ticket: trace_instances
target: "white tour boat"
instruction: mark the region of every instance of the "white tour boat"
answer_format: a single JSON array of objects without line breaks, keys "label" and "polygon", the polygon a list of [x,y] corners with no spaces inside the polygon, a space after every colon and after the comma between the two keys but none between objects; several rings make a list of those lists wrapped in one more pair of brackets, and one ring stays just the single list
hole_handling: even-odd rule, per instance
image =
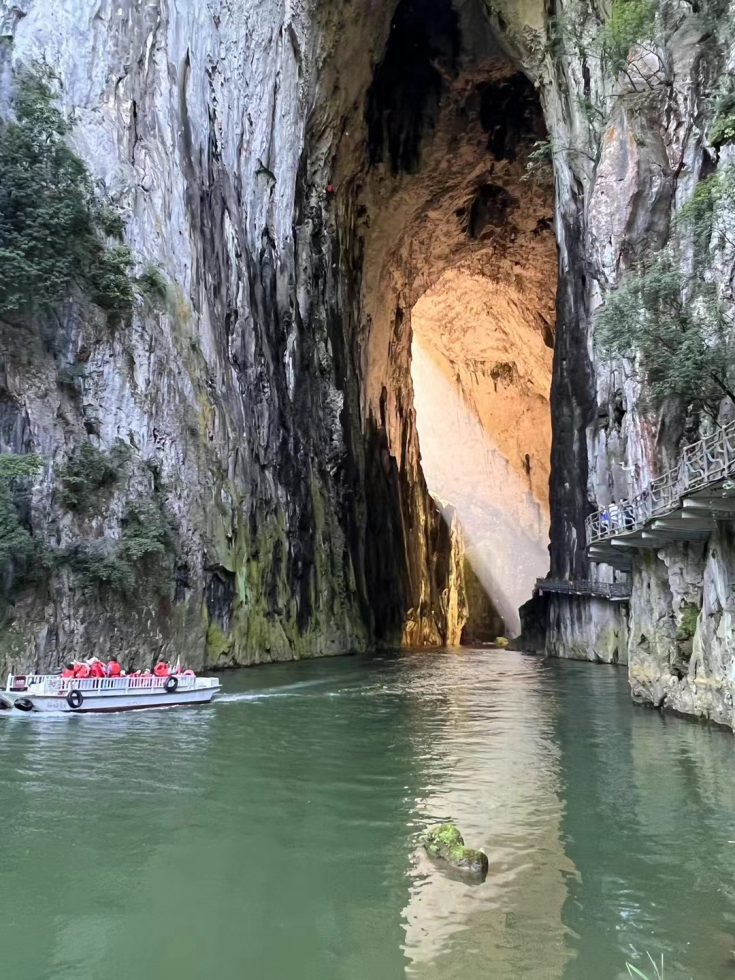
[{"label": "white tour boat", "polygon": [[131,676],[92,678],[63,678],[58,675],[14,675],[10,674],[4,690],[0,688],[0,707],[13,708],[24,711],[84,713],[89,712],[104,712],[207,703],[220,691],[220,681],[216,678],[200,677],[189,674],[173,674],[166,677],[150,676]]}]

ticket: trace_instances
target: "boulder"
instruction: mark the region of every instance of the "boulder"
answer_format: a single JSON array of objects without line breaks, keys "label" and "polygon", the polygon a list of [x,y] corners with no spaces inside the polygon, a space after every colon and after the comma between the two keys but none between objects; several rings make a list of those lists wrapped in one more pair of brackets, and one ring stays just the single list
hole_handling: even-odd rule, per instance
[{"label": "boulder", "polygon": [[463,874],[484,881],[488,872],[488,858],[483,851],[470,848],[465,846],[463,836],[455,825],[447,823],[429,829],[423,839],[423,846],[431,857],[444,862]]}]

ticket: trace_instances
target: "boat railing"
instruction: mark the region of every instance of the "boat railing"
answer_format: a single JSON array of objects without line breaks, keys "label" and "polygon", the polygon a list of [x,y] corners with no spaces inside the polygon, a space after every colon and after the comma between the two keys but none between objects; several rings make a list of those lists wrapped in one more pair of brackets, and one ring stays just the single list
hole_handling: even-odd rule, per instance
[{"label": "boat railing", "polygon": [[[60,690],[69,690],[75,688],[81,691],[94,691],[141,690],[163,688],[169,676],[140,676],[77,678],[66,678],[54,676],[48,679]],[[197,678],[191,675],[168,675],[177,677],[178,682],[177,689],[192,687]]]},{"label": "boat railing", "polygon": [[681,498],[688,493],[695,492],[735,474],[735,420],[710,435],[684,447],[679,464],[651,482],[640,494],[599,509],[586,519],[586,536],[588,545],[615,537],[620,534],[641,529],[654,518],[663,516],[676,509]]},{"label": "boat railing", "polygon": [[164,688],[169,677],[175,677],[178,681],[177,690],[186,690],[194,688],[211,686],[209,678],[204,678],[189,674],[174,674],[166,676],[131,676],[111,677],[65,678],[55,674],[49,675],[29,674],[8,677],[7,690],[42,686],[49,691],[62,692],[76,689],[82,692],[137,691]]}]

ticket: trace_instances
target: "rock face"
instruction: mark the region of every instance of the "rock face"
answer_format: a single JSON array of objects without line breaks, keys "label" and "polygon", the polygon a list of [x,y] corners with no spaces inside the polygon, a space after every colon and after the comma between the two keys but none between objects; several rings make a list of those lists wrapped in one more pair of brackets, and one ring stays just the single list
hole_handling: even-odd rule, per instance
[{"label": "rock face", "polygon": [[[538,326],[549,322],[536,312],[540,306],[529,282],[518,293],[493,287],[487,278],[454,272],[447,274],[415,304],[411,318],[414,331],[411,368],[423,470],[431,491],[452,501],[464,531],[469,562],[514,636],[519,632],[518,608],[533,591],[536,579],[548,573],[548,494],[550,434],[549,392],[553,336],[545,338]],[[547,282],[553,297],[553,274],[551,270]]]},{"label": "rock face", "polygon": [[464,573],[464,582],[467,605],[467,620],[464,625],[461,634],[461,645],[472,646],[492,642],[498,637],[504,635],[505,625],[503,620],[478,577],[465,554]]},{"label": "rock face", "polygon": [[424,837],[423,844],[429,855],[447,864],[455,870],[484,882],[488,872],[488,859],[483,851],[466,847],[462,835],[456,826],[452,824],[443,824],[430,829]]},{"label": "rock face", "polygon": [[[731,70],[735,48],[724,5],[702,8],[660,3],[644,34],[630,36],[614,61],[615,36],[604,25],[610,12],[594,5],[562,5],[551,23],[540,12],[508,2],[495,6],[505,25],[505,37],[537,80],[551,138],[555,176],[560,273],[557,301],[557,339],[552,390],[551,553],[552,577],[610,580],[618,573],[586,561],[582,521],[587,511],[637,493],[678,460],[681,445],[708,431],[714,423],[687,413],[687,406],[672,399],[657,411],[639,363],[606,359],[595,349],[592,313],[638,259],[666,246],[677,232],[676,214],[705,176],[726,173],[733,159],[733,146],[714,136],[721,74]],[[735,648],[730,622],[733,609],[732,523],[720,523],[706,544],[674,545],[632,552],[632,596],[629,610],[594,600],[548,597],[546,650],[551,654],[628,663],[633,696],[641,701],[690,713],[733,726],[732,689]],[[732,309],[733,246],[713,242],[691,241],[672,253],[685,275],[696,265],[698,275],[713,282],[726,309]],[[732,237],[732,219],[725,207],[716,218],[724,241]],[[720,406],[719,423],[732,418],[733,405],[726,400]]]},{"label": "rock face", "polygon": [[[516,189],[527,149],[545,130],[534,91],[493,38],[482,4],[428,0],[362,5],[266,2],[167,3],[24,0],[1,3],[4,115],[11,113],[15,71],[38,63],[50,65],[73,148],[87,164],[101,198],[121,212],[138,273],[152,265],[167,283],[165,300],[137,299],[133,316],[113,333],[86,299],[75,295],[59,312],[58,342],[29,365],[5,360],[0,377],[0,451],[40,453],[44,467],[24,518],[53,554],[119,540],[128,504],[153,499],[173,529],[175,548],[166,582],[130,597],[107,585],[92,587],[69,569],[41,573],[37,581],[12,591],[3,618],[3,652],[9,661],[46,668],[93,648],[102,655],[115,651],[130,665],[164,652],[198,664],[246,663],[359,649],[372,642],[417,644],[457,642],[465,614],[460,547],[429,496],[421,469],[410,378],[411,308],[426,287],[462,260],[470,274],[511,278],[530,248],[554,256],[548,191],[529,185],[521,223],[504,219],[519,208]],[[59,497],[59,473],[83,444],[108,453],[120,440],[130,453],[124,474],[88,514],[70,512]]]},{"label": "rock face", "polygon": [[[9,66],[47,61],[59,77],[59,101],[73,124],[72,139],[102,193],[125,217],[126,236],[140,265],[153,262],[170,284],[168,302],[159,311],[140,301],[124,330],[107,337],[83,305],[72,303],[62,312],[61,345],[28,369],[6,364],[0,377],[3,449],[41,452],[46,466],[33,500],[33,524],[52,531],[54,545],[118,536],[123,502],[158,489],[176,530],[177,556],[168,596],[131,603],[110,590],[94,595],[66,574],[18,597],[9,638],[15,656],[46,666],[87,650],[117,651],[132,663],[160,652],[179,653],[191,662],[244,662],[362,648],[371,632],[365,550],[365,454],[354,442],[359,414],[345,337],[334,325],[336,244],[326,221],[325,179],[315,183],[304,168],[305,122],[311,90],[313,44],[301,11],[287,16],[280,6],[233,5],[106,3],[36,1],[2,5],[6,92],[12,89]],[[105,450],[121,438],[133,452],[126,481],[99,515],[80,521],[59,507],[55,472],[73,448],[88,440]],[[75,366],[80,377],[73,390],[59,382],[63,369]]]},{"label": "rock face", "polygon": [[[698,426],[676,406],[657,414],[635,363],[603,361],[593,344],[593,312],[642,248],[662,247],[670,237],[672,217],[705,174],[721,171],[735,152],[726,142],[709,143],[717,81],[731,69],[734,48],[726,17],[663,3],[650,44],[633,39],[612,68],[606,8],[559,3],[550,17],[540,0],[375,0],[369,4],[310,0],[150,0],[0,0],[0,95],[4,116],[11,110],[15,68],[40,63],[51,67],[73,147],[88,165],[100,197],[120,211],[139,272],[152,265],[166,281],[165,299],[138,297],[132,317],[113,332],[86,298],[74,295],[58,312],[57,342],[29,364],[4,358],[0,370],[0,451],[40,453],[44,466],[22,518],[54,551],[120,539],[129,504],[154,500],[173,530],[168,581],[132,600],[107,587],[89,589],[72,570],[40,573],[6,602],[1,645],[6,659],[46,668],[91,647],[137,663],[161,652],[201,664],[245,663],[361,649],[371,643],[434,644],[457,640],[467,614],[459,540],[429,495],[422,467],[411,376],[413,319],[418,341],[445,360],[496,440],[499,458],[530,496],[515,495],[517,521],[536,521],[533,546],[544,546],[545,491],[543,379],[534,372],[554,346],[551,388],[550,545],[552,578],[612,577],[611,569],[589,565],[583,523],[590,510],[643,486],[671,462]],[[555,655],[628,662],[635,697],[732,723],[732,527],[724,523],[702,548],[671,547],[634,556],[630,618],[600,601],[550,597],[547,603],[547,649]],[[128,447],[125,472],[94,511],[72,513],[60,497],[59,473],[82,444],[110,452],[120,440]],[[442,304],[442,296],[480,282],[509,349],[485,358],[487,335],[477,336]],[[539,441],[526,445],[475,382],[489,362],[506,365],[493,382],[537,399],[528,417]],[[555,178],[524,178],[534,143],[548,139]],[[717,278],[728,301],[733,257],[724,247],[701,274]]]}]

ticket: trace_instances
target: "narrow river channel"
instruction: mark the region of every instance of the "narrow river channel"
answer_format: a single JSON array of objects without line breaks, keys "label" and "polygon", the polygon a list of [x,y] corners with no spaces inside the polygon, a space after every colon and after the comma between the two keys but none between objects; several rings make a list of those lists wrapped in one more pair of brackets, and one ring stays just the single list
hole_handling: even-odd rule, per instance
[{"label": "narrow river channel", "polygon": [[[584,664],[548,662],[505,651],[438,652],[364,658],[354,657],[272,666],[225,675],[223,699],[212,707],[52,720],[17,713],[0,719],[0,976],[12,980],[509,980],[612,980],[627,977],[626,960],[643,967],[646,952],[665,956],[668,980],[721,980],[735,975],[735,743],[732,734],[631,706],[623,670]],[[418,837],[427,824],[456,820],[470,845],[485,848],[491,863],[487,882],[474,886],[446,877],[419,852]]]}]

